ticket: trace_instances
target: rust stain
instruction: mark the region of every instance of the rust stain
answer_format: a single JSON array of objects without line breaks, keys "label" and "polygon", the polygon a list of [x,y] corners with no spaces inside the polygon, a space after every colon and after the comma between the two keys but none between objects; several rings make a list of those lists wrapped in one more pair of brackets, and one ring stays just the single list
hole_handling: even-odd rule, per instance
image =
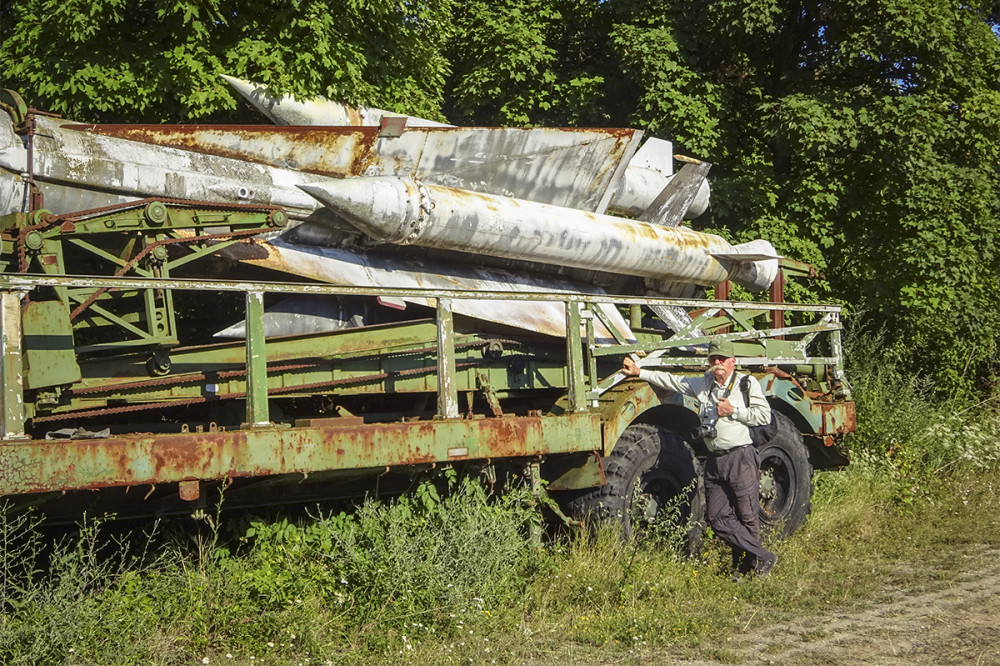
[{"label": "rust stain", "polygon": [[244,239],[226,248],[228,257],[239,261],[267,261],[272,254],[268,251],[267,246],[253,239]]},{"label": "rust stain", "polygon": [[368,127],[197,125],[153,125],[80,124],[63,126],[69,129],[216,156],[337,177],[363,175],[378,136],[378,128]]},{"label": "rust stain", "polygon": [[820,403],[819,407],[823,416],[823,433],[845,434],[856,430],[856,418],[855,403],[850,401],[839,403]]},{"label": "rust stain", "polygon": [[[410,465],[450,460],[541,456],[554,451],[566,451],[579,442],[581,430],[563,429],[566,417],[555,420],[537,416],[466,420],[359,424],[355,419],[345,423],[333,422],[320,427],[159,435],[134,435],[98,440],[31,441],[0,450],[0,492],[8,494],[194,481],[181,488],[182,494],[195,495],[197,481],[328,470]],[[598,420],[587,415],[586,420],[574,420],[578,427],[599,428]],[[449,456],[449,450],[469,448],[463,456]],[[558,424],[557,430],[545,430]]]}]

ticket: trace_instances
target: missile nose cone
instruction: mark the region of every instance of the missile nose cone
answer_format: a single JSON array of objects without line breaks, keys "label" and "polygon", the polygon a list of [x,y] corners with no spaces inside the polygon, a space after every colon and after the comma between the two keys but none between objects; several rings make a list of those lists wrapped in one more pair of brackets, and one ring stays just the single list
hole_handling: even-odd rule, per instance
[{"label": "missile nose cone", "polygon": [[309,194],[334,213],[377,241],[400,244],[407,244],[418,236],[424,222],[432,207],[427,190],[410,178],[386,177],[351,178],[319,184],[299,185],[301,189]]},{"label": "missile nose cone", "polygon": [[268,95],[265,89],[248,81],[227,75],[223,74],[222,76],[233,89],[255,108],[276,124],[283,124],[279,118],[274,115],[274,110],[279,102]]},{"label": "missile nose cone", "polygon": [[753,291],[762,291],[770,287],[778,275],[780,256],[771,243],[762,239],[733,246],[734,253],[726,256],[736,261],[738,266],[736,272],[730,277],[733,281],[744,286]]}]

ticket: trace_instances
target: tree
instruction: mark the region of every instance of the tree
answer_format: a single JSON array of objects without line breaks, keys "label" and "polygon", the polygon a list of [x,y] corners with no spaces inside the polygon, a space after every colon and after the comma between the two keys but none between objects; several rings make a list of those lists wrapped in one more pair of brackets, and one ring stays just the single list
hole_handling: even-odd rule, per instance
[{"label": "tree", "polygon": [[453,69],[446,86],[448,113],[453,122],[487,125],[573,125],[606,124],[602,85],[605,79],[597,69],[603,56],[607,30],[603,24],[601,6],[587,0],[502,0],[498,2],[472,0],[457,7],[454,18],[454,32],[446,50]]},{"label": "tree", "polygon": [[442,86],[448,67],[440,51],[449,34],[451,0],[336,2],[327,0],[16,0],[4,8],[0,49],[0,85],[18,90],[36,107],[81,120],[114,122],[205,121],[239,119],[238,102],[219,75],[225,73],[268,84],[276,92],[307,96],[322,94],[334,99],[441,118]]},{"label": "tree", "polygon": [[[1000,327],[1000,186],[1000,114],[1000,41],[996,34],[996,8],[934,0],[848,0],[837,4],[791,0],[685,0],[669,4],[631,2],[614,29],[625,73],[640,83],[633,118],[641,125],[673,134],[714,157],[714,223],[742,236],[769,237],[784,254],[815,263],[828,275],[827,294],[845,299],[892,332],[902,353],[949,392],[971,387],[974,379],[992,373]],[[682,100],[701,91],[700,106]]]}]

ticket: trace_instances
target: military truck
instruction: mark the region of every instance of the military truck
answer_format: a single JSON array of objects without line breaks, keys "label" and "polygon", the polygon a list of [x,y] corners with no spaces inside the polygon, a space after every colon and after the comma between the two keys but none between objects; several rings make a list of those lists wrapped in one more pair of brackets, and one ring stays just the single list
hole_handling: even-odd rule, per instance
[{"label": "military truck", "polygon": [[[35,111],[11,90],[0,93],[0,399],[0,494],[16,507],[37,506],[53,520],[70,519],[84,509],[147,516],[191,511],[224,496],[228,508],[396,493],[426,470],[453,465],[498,484],[515,474],[529,480],[567,523],[605,515],[631,524],[678,500],[696,513],[703,445],[688,438],[698,419],[690,401],[618,374],[626,353],[677,372],[704,373],[708,341],[720,337],[734,341],[740,364],[757,375],[777,416],[778,435],[762,448],[762,519],[771,528],[790,534],[808,514],[814,469],[845,465],[844,437],[855,428],[853,404],[842,364],[840,307],[783,303],[785,278],[810,278],[809,266],[778,256],[765,240],[741,245],[680,225],[706,207],[708,163],[684,158],[675,174],[667,143],[621,129],[453,128],[385,114],[374,124],[267,126],[82,125]],[[768,293],[768,301],[729,300],[731,286]],[[272,112],[282,102],[255,91]]]}]

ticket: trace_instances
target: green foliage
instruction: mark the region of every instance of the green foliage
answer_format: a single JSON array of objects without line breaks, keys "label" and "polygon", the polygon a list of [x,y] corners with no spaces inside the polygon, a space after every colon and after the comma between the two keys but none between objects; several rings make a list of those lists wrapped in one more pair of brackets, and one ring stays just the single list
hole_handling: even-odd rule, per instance
[{"label": "green foliage", "polygon": [[890,502],[907,510],[940,497],[942,488],[949,480],[1000,468],[1000,395],[994,393],[983,400],[972,401],[958,397],[943,401],[927,379],[914,372],[887,341],[886,331],[874,333],[853,329],[845,344],[857,407],[858,431],[852,439],[852,475],[875,479],[884,486]]},{"label": "green foliage", "polygon": [[635,121],[655,131],[669,134],[713,160],[713,218],[702,224],[732,229],[738,238],[766,237],[784,254],[816,265],[828,278],[814,285],[812,297],[841,297],[887,326],[900,349],[945,394],[981,388],[980,382],[991,374],[1000,316],[997,241],[1000,222],[1000,117],[990,111],[1000,103],[1000,45],[992,6],[961,5],[943,0],[852,1],[838,4],[732,0],[713,2],[689,0],[664,6],[650,2],[625,3],[617,16],[616,46],[638,90]]},{"label": "green foliage", "polygon": [[76,663],[119,664],[199,662],[232,653],[240,662],[282,663],[304,652],[332,660],[346,649],[373,656],[394,654],[415,636],[450,635],[514,600],[533,575],[548,566],[546,557],[527,536],[538,528],[539,515],[525,490],[512,490],[499,497],[490,496],[475,478],[458,479],[451,470],[437,485],[425,481],[411,494],[392,502],[365,502],[356,512],[317,516],[303,522],[256,520],[235,543],[222,537],[219,517],[203,516],[199,528],[165,535],[150,534],[115,538],[105,525],[88,521],[75,533],[44,548],[35,523],[13,514],[0,516],[0,551],[5,563],[0,588],[0,662],[5,664]]},{"label": "green foliage", "polygon": [[950,0],[848,0],[838,3],[761,0],[621,0],[603,3],[568,0],[374,2],[187,0],[19,0],[1,9],[0,85],[17,89],[35,106],[75,118],[111,122],[239,119],[244,111],[218,75],[225,72],[267,84],[277,93],[316,95],[460,123],[578,125],[630,124],[675,142],[677,151],[712,161],[713,209],[694,225],[740,240],[767,237],[783,255],[814,264],[825,277],[791,290],[794,298],[842,301],[887,329],[897,354],[930,379],[941,395],[990,390],[1000,329],[1000,114],[1000,35],[996,2],[957,3]]},{"label": "green foliage", "polygon": [[248,531],[250,569],[240,565],[248,575],[244,583],[261,603],[279,605],[307,595],[310,589],[323,589],[329,596],[323,600],[360,624],[373,614],[393,619],[423,614],[426,621],[436,621],[439,610],[465,608],[476,598],[494,603],[529,570],[533,555],[528,534],[537,512],[525,507],[520,492],[506,493],[499,500],[490,499],[476,479],[453,480],[450,490],[443,498],[429,481],[420,485],[412,496],[404,496],[389,504],[368,501],[354,512],[320,516],[303,527],[283,521],[269,524],[257,522]]},{"label": "green foliage", "polygon": [[[329,514],[302,522],[257,520],[235,540],[222,536],[233,525],[203,514],[198,528],[115,539],[112,525],[89,522],[62,538],[43,537],[32,520],[0,514],[0,555],[4,564],[0,590],[0,662],[7,664],[285,664],[289,663],[418,664],[564,662],[586,658],[587,662],[656,661],[665,651],[719,657],[717,647],[727,634],[765,629],[773,621],[823,610],[856,599],[868,599],[890,579],[910,588],[930,565],[936,577],[967,558],[954,556],[966,544],[996,544],[1000,518],[995,457],[990,463],[976,447],[974,466],[951,465],[940,472],[941,483],[912,503],[897,503],[895,494],[908,492],[893,474],[895,462],[863,461],[844,472],[821,473],[811,521],[786,543],[772,544],[782,559],[768,580],[731,583],[726,574],[729,550],[711,545],[699,560],[670,556],[656,537],[623,545],[619,531],[606,528],[587,538],[556,539],[539,548],[525,538],[537,515],[519,491],[504,499],[493,498],[471,480],[441,480],[395,502],[366,503],[358,514]],[[892,370],[871,385],[859,387],[859,398],[867,400],[899,377]],[[922,464],[962,460],[968,449]],[[914,406],[902,414],[884,414],[901,427]],[[970,448],[985,444],[988,437],[967,439]],[[963,423],[985,425],[987,419],[966,419]],[[934,412],[934,402],[917,405]]]},{"label": "green foliage", "polygon": [[592,72],[588,64],[600,54],[602,38],[598,6],[581,0],[505,0],[499,3],[476,0],[460,4],[454,15],[455,31],[446,51],[453,68],[447,86],[451,119],[455,122],[520,126],[534,124],[587,124],[598,113],[603,77]]},{"label": "green foliage", "polygon": [[152,122],[232,118],[238,103],[219,74],[229,74],[268,84],[275,92],[311,96],[318,94],[357,104],[366,104],[432,117],[440,117],[441,88],[448,67],[440,52],[448,33],[449,0],[403,3],[385,1],[334,3],[318,0],[279,2],[156,0],[19,0],[3,10],[0,81],[4,87],[17,89],[37,107],[83,121]]},{"label": "green foliage", "polygon": [[620,55],[624,75],[636,87],[637,95],[629,122],[656,135],[671,138],[683,152],[708,159],[716,154],[720,139],[719,125],[721,88],[688,65],[672,32],[661,26],[651,27],[621,24],[613,29],[611,36],[613,46]]}]

